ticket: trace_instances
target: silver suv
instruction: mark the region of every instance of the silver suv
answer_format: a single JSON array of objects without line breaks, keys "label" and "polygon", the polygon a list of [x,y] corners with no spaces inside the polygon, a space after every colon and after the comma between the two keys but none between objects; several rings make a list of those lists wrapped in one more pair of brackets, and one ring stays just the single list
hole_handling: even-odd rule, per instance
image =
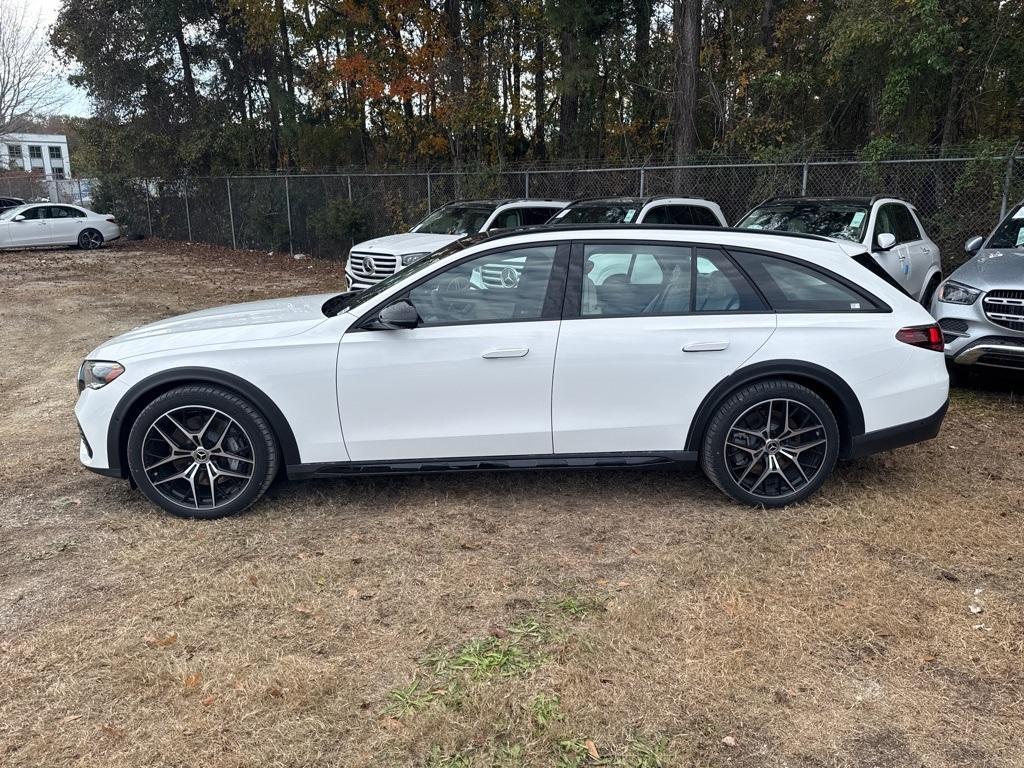
[{"label": "silver suv", "polygon": [[1008,369],[1024,370],[1024,200],[1010,211],[987,239],[981,236],[971,237],[964,248],[973,257],[953,272],[936,293],[931,309],[943,332],[947,358],[953,373],[965,370],[959,366],[974,365]]}]

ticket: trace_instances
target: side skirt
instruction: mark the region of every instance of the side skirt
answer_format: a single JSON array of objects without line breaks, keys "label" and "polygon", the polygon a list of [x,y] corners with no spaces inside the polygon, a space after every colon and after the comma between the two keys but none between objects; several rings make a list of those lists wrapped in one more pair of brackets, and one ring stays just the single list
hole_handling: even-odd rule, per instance
[{"label": "side skirt", "polygon": [[469,457],[434,459],[418,459],[394,461],[351,462],[289,465],[286,472],[290,479],[417,474],[427,474],[474,471],[479,472],[509,471],[535,469],[656,468],[693,468],[697,462],[697,451],[667,451],[662,452],[574,454],[494,457]]}]

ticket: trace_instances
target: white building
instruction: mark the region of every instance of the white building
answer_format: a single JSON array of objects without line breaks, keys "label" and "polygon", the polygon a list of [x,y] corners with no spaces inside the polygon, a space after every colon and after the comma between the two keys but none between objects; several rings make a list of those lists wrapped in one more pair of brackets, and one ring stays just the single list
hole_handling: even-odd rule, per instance
[{"label": "white building", "polygon": [[45,134],[13,133],[0,137],[0,167],[7,170],[37,173],[56,180],[70,178],[71,174],[67,139],[65,135]]}]

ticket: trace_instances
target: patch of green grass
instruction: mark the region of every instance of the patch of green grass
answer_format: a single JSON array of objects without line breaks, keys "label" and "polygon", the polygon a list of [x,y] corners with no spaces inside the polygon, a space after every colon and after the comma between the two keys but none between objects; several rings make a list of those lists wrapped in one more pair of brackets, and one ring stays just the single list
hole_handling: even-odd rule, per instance
[{"label": "patch of green grass", "polygon": [[668,741],[664,738],[653,741],[634,736],[628,742],[622,764],[627,768],[663,768],[668,762]]},{"label": "patch of green grass", "polygon": [[429,686],[419,679],[414,679],[408,686],[390,691],[388,695],[389,703],[386,711],[399,717],[405,716],[419,711],[440,698],[447,691]]},{"label": "patch of green grass", "polygon": [[538,693],[531,701],[529,706],[532,720],[539,728],[544,729],[550,724],[563,718],[560,709],[560,698],[556,695],[548,695],[544,693]]},{"label": "patch of green grass", "polygon": [[555,607],[563,613],[577,619],[585,618],[588,614],[605,610],[605,602],[597,598],[583,598],[570,596],[556,602]]},{"label": "patch of green grass", "polygon": [[612,766],[616,768],[664,768],[668,763],[667,739],[662,738],[654,741],[638,736],[632,736],[623,747],[601,748],[594,747],[598,755],[595,759],[587,739],[566,739],[559,742],[556,764],[559,768],[582,768],[592,766]]},{"label": "patch of green grass", "polygon": [[427,768],[470,768],[471,762],[468,752],[457,752],[450,754],[444,754],[438,746],[431,748],[431,752],[426,762]]},{"label": "patch of green grass", "polygon": [[491,764],[493,768],[524,768],[526,765],[526,754],[525,749],[521,744],[515,743],[504,743],[499,745],[494,751]]}]

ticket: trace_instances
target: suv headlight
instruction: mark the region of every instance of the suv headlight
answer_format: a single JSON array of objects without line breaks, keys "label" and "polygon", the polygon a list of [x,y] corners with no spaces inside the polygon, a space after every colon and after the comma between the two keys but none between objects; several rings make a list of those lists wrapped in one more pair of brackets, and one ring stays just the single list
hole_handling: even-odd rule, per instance
[{"label": "suv headlight", "polygon": [[85,388],[94,389],[100,389],[119,377],[125,370],[121,364],[112,361],[86,360],[81,365],[78,377],[78,390],[80,394]]},{"label": "suv headlight", "polygon": [[946,281],[941,287],[939,293],[939,299],[941,302],[965,305],[970,305],[974,303],[981,294],[981,291],[972,287],[952,281]]},{"label": "suv headlight", "polygon": [[432,252],[420,252],[418,253],[404,254],[401,258],[401,263],[403,267],[408,266],[416,262],[429,255]]}]

